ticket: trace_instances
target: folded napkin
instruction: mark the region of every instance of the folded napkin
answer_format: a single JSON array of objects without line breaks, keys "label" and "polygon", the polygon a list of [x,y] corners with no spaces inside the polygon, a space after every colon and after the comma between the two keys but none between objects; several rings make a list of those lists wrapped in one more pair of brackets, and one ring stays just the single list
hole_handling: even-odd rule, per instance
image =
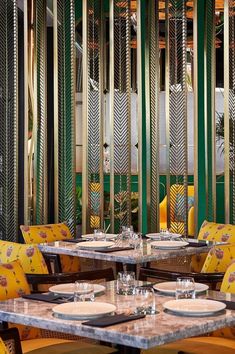
[{"label": "folded napkin", "polygon": [[64,239],[63,241],[65,242],[78,243],[82,242],[86,242],[86,240],[84,239]]},{"label": "folded napkin", "polygon": [[119,314],[117,315],[113,315],[101,317],[97,319],[92,320],[85,322],[81,323],[84,325],[92,326],[97,327],[104,327],[113,325],[130,321],[140,319],[145,317],[145,315],[131,315]]},{"label": "folded napkin", "polygon": [[186,246],[189,247],[205,247],[206,245],[206,243],[192,242],[188,242],[190,243]]},{"label": "folded napkin", "polygon": [[105,248],[101,250],[94,250],[97,252],[108,253],[120,251],[129,250],[133,250],[133,247],[114,247],[110,248]]},{"label": "folded napkin", "polygon": [[226,309],[233,310],[235,310],[235,301],[223,300],[211,298],[207,298],[208,300],[212,300],[221,302],[225,304],[226,305]]},{"label": "folded napkin", "polygon": [[42,301],[46,302],[59,304],[67,302],[69,299],[68,300],[64,297],[60,295],[56,295],[52,293],[44,293],[46,294],[34,293],[36,294],[23,295],[22,298],[33,300]]}]

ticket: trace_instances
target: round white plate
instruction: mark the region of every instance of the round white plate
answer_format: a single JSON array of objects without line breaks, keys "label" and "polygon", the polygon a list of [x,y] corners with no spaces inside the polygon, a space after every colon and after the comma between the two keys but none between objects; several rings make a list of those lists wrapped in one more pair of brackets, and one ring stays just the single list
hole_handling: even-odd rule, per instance
[{"label": "round white plate", "polygon": [[[92,239],[90,240],[94,239],[94,234],[87,234],[80,236],[84,239],[88,239],[88,240]],[[106,234],[106,240],[110,240],[114,239],[119,235],[115,234]]]},{"label": "round white plate", "polygon": [[68,303],[60,304],[52,308],[53,313],[62,318],[74,319],[79,320],[96,318],[107,314],[110,314],[116,311],[116,306],[112,304],[108,303],[100,302],[72,302]]},{"label": "round white plate", "polygon": [[[153,288],[158,291],[164,293],[171,295],[175,295],[176,289],[176,282],[172,282],[174,281],[170,282],[166,282],[160,283],[153,285]],[[209,286],[205,284],[199,283],[195,283],[195,292],[198,293],[203,292],[207,290],[208,290]]]},{"label": "round white plate", "polygon": [[184,247],[188,245],[190,243],[183,241],[153,241],[151,244],[152,247],[155,247],[161,249],[176,249]]},{"label": "round white plate", "polygon": [[167,302],[163,304],[163,307],[168,310],[177,314],[179,314],[187,316],[204,316],[214,314],[223,310],[227,307],[224,303],[218,301],[203,299],[181,299],[179,300],[172,300]]},{"label": "round white plate", "polygon": [[145,237],[148,237],[152,239],[156,239],[168,237],[168,238],[172,238],[173,239],[182,237],[182,235],[180,234],[172,233],[164,234],[166,235],[159,233],[150,233],[145,235],[147,236]]},{"label": "round white plate", "polygon": [[85,242],[79,243],[77,245],[78,248],[85,249],[102,249],[110,247],[115,245],[115,243],[111,241],[89,241]]},{"label": "round white plate", "polygon": [[[73,283],[69,283],[65,284],[60,284],[53,286],[50,287],[49,290],[51,292],[58,294],[70,296],[74,294],[75,288],[75,284]],[[98,284],[93,284],[94,288],[94,291],[95,295],[96,295],[105,291],[105,286]]]}]

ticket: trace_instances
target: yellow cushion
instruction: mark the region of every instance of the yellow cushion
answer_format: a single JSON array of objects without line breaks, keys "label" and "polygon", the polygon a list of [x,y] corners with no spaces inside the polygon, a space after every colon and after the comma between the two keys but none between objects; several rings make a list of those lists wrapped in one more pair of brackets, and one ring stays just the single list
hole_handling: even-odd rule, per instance
[{"label": "yellow cushion", "polygon": [[209,272],[207,273],[225,272],[235,257],[235,244],[231,245],[226,245],[214,246],[209,252],[202,268],[202,273]]},{"label": "yellow cushion", "polygon": [[202,225],[199,232],[198,237],[199,240],[219,241],[226,242],[235,243],[235,225],[227,224],[220,224],[212,222],[209,222],[205,220]]},{"label": "yellow cushion", "polygon": [[9,352],[6,347],[2,339],[0,337],[0,353],[3,354],[9,354]]},{"label": "yellow cushion", "polygon": [[222,282],[220,291],[224,292],[231,293],[235,294],[235,263],[232,263],[227,269],[227,270],[225,274]]},{"label": "yellow cushion", "polygon": [[140,352],[143,354],[176,354],[180,353],[189,354],[216,354],[214,353],[223,354],[233,354],[235,347],[235,341],[230,339],[219,338],[213,337],[198,337],[196,338],[191,338],[174,342],[174,343],[152,348],[153,349],[143,350]]},{"label": "yellow cushion", "polygon": [[72,341],[60,339],[52,338],[42,338],[40,339],[23,341],[22,344],[23,353],[34,354],[65,354],[107,354],[117,352],[113,348],[99,345],[95,345],[88,343],[80,341]]},{"label": "yellow cushion", "polygon": [[68,227],[65,223],[60,223],[58,224],[36,225],[29,226],[23,225],[20,226],[24,240],[26,244],[37,243],[53,242],[65,239],[69,239],[73,238]]},{"label": "yellow cushion", "polygon": [[[60,224],[37,225],[29,226],[21,225],[20,228],[22,232],[23,237],[26,244],[33,243],[52,242],[61,240],[66,239],[71,239],[72,237],[69,229],[65,223],[58,223]],[[60,260],[61,264],[62,272],[76,272],[80,270],[80,262],[78,257],[74,257],[65,255],[60,255]]]},{"label": "yellow cushion", "polygon": [[36,245],[28,245],[5,241],[0,240],[0,263],[8,263],[15,260],[19,260],[25,273],[38,274],[48,274],[48,270],[42,254]]},{"label": "yellow cushion", "polygon": [[25,274],[19,261],[16,261],[5,264],[1,264],[0,267],[0,300],[4,300],[8,299],[15,298],[22,296],[22,294],[29,294],[30,292],[30,288],[28,282],[27,282]]}]

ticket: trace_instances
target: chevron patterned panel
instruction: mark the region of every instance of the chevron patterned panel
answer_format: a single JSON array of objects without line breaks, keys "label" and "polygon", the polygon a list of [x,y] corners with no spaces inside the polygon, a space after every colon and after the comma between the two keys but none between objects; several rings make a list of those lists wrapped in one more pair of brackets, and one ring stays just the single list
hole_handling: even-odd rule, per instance
[{"label": "chevron patterned panel", "polygon": [[235,222],[235,152],[234,154],[235,148],[235,45],[234,47],[235,39],[235,10],[234,1],[229,0],[229,160],[230,182],[230,222],[234,224]]},{"label": "chevron patterned panel", "polygon": [[11,241],[17,241],[18,229],[18,19],[18,14],[17,1],[13,0],[1,0],[0,3],[0,90],[0,117],[1,121],[0,138],[0,239],[5,239]]},{"label": "chevron patterned panel", "polygon": [[[186,72],[186,57],[187,53],[186,49],[187,33],[186,0],[170,0],[169,3],[169,55],[169,175],[175,177],[174,188],[171,188],[170,199],[170,226],[173,232],[182,233],[187,234],[187,219],[188,209],[187,186],[188,171],[187,132],[187,95]],[[183,193],[183,197],[179,196]]]},{"label": "chevron patterned panel", "polygon": [[131,176],[131,108],[130,110],[131,78],[130,49],[131,34],[130,29],[130,1],[125,1],[121,2],[117,0],[113,0],[113,25],[113,37],[113,51],[113,67],[110,68],[113,76],[113,83],[111,99],[113,106],[113,110],[111,120],[113,123],[111,128],[113,137],[111,149],[113,156],[113,162],[110,175],[112,188],[111,197],[114,196],[114,200],[111,204],[112,208],[111,214],[113,215],[111,228],[116,231],[120,230],[121,226],[131,224],[131,200],[130,196]]},{"label": "chevron patterned panel", "polygon": [[151,170],[150,174],[151,178],[150,187],[151,185],[150,202],[150,207],[151,217],[150,221],[151,225],[151,231],[153,232],[159,229],[159,207],[158,209],[159,202],[159,89],[160,85],[159,80],[159,45],[159,35],[158,8],[158,4],[155,0],[151,0],[150,5],[151,3],[149,14],[149,32],[148,30],[149,38],[149,66],[150,104],[150,108],[151,130],[150,128],[151,136]]},{"label": "chevron patterned panel", "polygon": [[103,117],[101,112],[102,106],[102,74],[101,65],[103,65],[102,60],[102,39],[103,35],[102,30],[103,26],[101,13],[102,9],[102,1],[88,0],[88,5],[87,48],[88,48],[87,53],[88,54],[87,63],[88,67],[86,80],[88,80],[87,85],[88,90],[87,101],[87,158],[88,190],[87,229],[99,228],[103,226],[103,143],[102,121]]},{"label": "chevron patterned panel", "polygon": [[76,214],[75,207],[75,126],[74,121],[75,117],[74,76],[75,75],[74,64],[75,55],[74,51],[75,41],[74,43],[75,33],[75,17],[74,0],[58,0],[57,3],[58,29],[58,151],[58,217],[59,221],[66,221],[73,235],[75,232],[75,218]]},{"label": "chevron patterned panel", "polygon": [[35,54],[36,58],[34,62],[36,66],[35,82],[36,92],[35,98],[36,120],[37,120],[35,130],[36,128],[35,157],[35,196],[36,200],[35,221],[36,224],[43,224],[47,223],[47,145],[47,106],[46,83],[46,4],[47,4],[46,0],[34,1],[35,11],[35,20],[34,35],[36,45],[35,46]]}]

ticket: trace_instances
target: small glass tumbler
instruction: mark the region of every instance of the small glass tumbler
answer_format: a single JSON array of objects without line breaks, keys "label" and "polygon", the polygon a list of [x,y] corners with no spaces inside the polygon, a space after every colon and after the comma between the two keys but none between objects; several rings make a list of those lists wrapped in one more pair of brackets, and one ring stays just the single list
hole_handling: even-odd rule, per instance
[{"label": "small glass tumbler", "polygon": [[74,298],[74,302],[93,301],[94,301],[95,297],[94,292],[94,285],[89,283],[77,281],[75,283]]},{"label": "small glass tumbler", "polygon": [[142,235],[141,233],[133,233],[130,235],[129,242],[130,247],[134,247],[134,251],[137,252],[141,251],[142,249],[143,244]]},{"label": "small glass tumbler", "polygon": [[126,247],[129,246],[129,241],[133,233],[133,227],[132,225],[130,226],[122,226],[121,239],[121,241],[122,247]]},{"label": "small glass tumbler", "polygon": [[135,286],[135,273],[131,271],[122,271],[124,272],[119,272],[117,276],[117,294],[122,295],[132,295],[134,294]]},{"label": "small glass tumbler", "polygon": [[102,241],[100,240],[104,241],[103,240],[105,241],[106,239],[106,235],[104,231],[105,230],[99,229],[94,229],[94,241]]},{"label": "small glass tumbler", "polygon": [[176,285],[176,299],[194,299],[195,297],[195,285],[194,278],[190,277],[179,277],[181,278],[177,278]]},{"label": "small glass tumbler", "polygon": [[152,315],[157,313],[156,309],[155,296],[153,288],[146,286],[147,287],[142,286],[140,286],[135,288],[135,313],[140,314],[145,314]]}]

